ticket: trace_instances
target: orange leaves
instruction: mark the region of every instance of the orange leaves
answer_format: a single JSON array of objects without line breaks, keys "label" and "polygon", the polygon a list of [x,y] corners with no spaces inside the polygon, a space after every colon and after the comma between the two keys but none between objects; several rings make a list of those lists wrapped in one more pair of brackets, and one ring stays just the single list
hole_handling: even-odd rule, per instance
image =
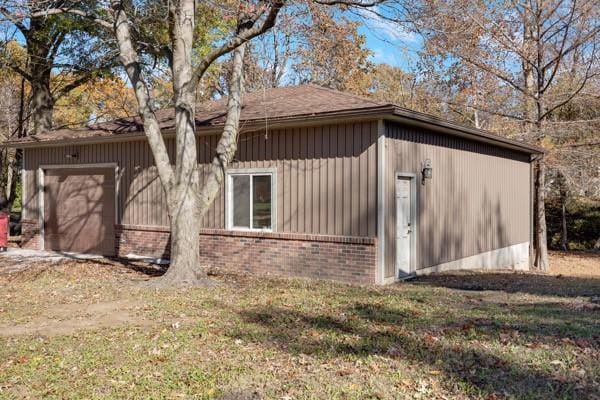
[{"label": "orange leaves", "polygon": [[54,117],[56,126],[79,126],[91,123],[100,122],[128,116],[135,115],[137,111],[137,104],[132,89],[121,79],[117,77],[110,78],[101,78],[86,83],[58,100],[56,106]]}]

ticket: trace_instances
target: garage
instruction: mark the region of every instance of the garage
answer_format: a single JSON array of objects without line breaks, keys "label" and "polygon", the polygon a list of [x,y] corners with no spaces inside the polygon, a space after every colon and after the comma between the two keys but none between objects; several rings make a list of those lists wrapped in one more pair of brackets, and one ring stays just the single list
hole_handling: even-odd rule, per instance
[{"label": "garage", "polygon": [[83,167],[79,168],[43,168],[44,240],[44,249],[49,250],[104,255],[114,255],[115,187],[115,168],[96,168]]}]

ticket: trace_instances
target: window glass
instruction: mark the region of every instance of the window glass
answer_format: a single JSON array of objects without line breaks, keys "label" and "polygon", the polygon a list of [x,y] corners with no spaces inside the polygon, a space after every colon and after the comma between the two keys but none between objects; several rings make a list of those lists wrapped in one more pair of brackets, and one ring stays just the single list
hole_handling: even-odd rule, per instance
[{"label": "window glass", "polygon": [[253,223],[252,228],[257,229],[271,229],[271,175],[258,175],[252,177],[253,181],[253,214]]},{"label": "window glass", "polygon": [[243,227],[250,228],[250,175],[232,175],[233,193],[233,227]]}]

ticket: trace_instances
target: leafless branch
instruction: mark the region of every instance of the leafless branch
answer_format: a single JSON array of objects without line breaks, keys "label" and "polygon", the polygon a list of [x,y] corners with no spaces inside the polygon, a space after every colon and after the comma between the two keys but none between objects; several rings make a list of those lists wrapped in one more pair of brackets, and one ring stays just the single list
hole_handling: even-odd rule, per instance
[{"label": "leafless branch", "polygon": [[67,13],[80,16],[85,18],[105,28],[109,29],[113,29],[114,21],[105,19],[79,9],[71,8],[51,8],[47,9],[34,12],[29,15],[32,18],[49,16],[52,15],[63,14]]},{"label": "leafless branch", "polygon": [[213,50],[203,58],[193,72],[193,79],[191,83],[192,87],[196,88],[200,80],[210,65],[219,57],[230,52],[242,44],[265,32],[274,25],[278,14],[285,2],[285,0],[273,0],[268,13],[262,23],[258,25],[254,25],[250,28],[237,33],[237,34],[228,41],[219,47]]}]

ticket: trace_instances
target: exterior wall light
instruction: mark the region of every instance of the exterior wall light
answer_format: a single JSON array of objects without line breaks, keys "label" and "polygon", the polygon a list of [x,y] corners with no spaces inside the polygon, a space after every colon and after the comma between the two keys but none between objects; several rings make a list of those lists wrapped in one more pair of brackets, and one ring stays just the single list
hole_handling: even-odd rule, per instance
[{"label": "exterior wall light", "polygon": [[425,185],[426,181],[426,179],[432,179],[432,170],[431,161],[430,159],[426,159],[422,164],[422,184]]},{"label": "exterior wall light", "polygon": [[67,154],[66,153],[65,158],[70,159],[76,159],[78,158],[78,154],[77,153],[73,153],[71,154]]}]

